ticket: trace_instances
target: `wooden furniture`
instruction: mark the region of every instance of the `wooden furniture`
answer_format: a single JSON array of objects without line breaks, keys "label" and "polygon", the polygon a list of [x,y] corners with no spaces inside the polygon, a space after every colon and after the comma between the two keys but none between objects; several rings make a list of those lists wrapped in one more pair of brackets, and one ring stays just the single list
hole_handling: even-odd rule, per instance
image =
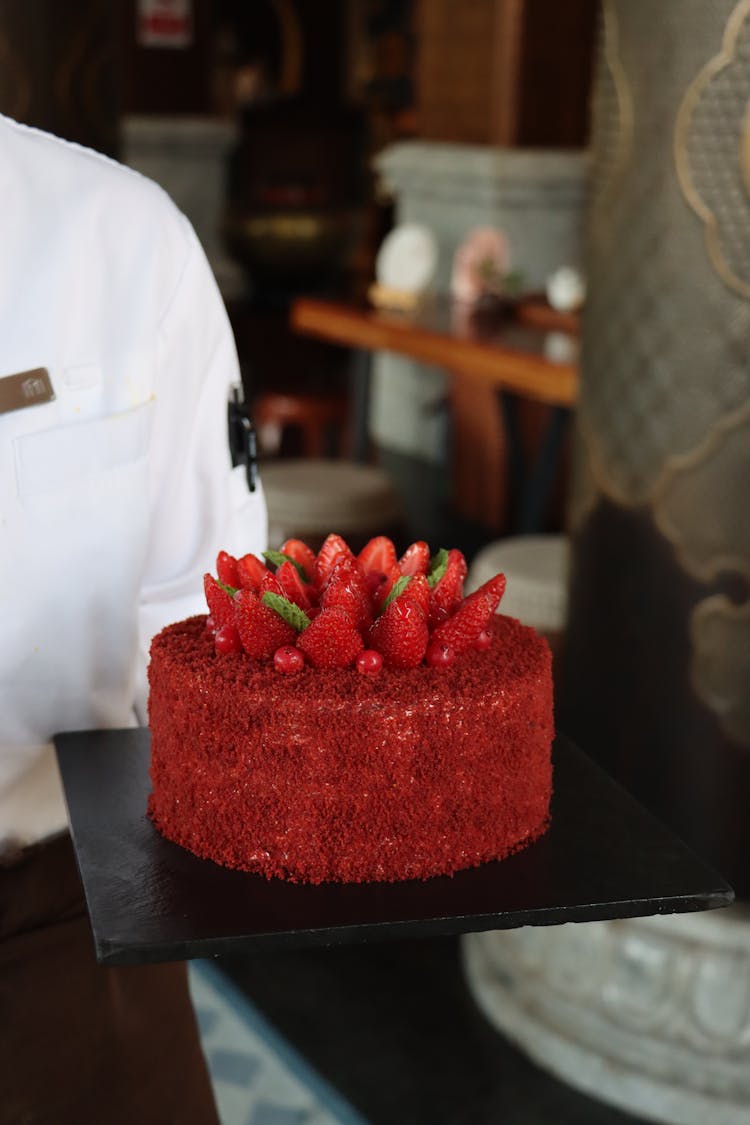
[{"label": "wooden furniture", "polygon": [[253,405],[253,420],[257,430],[261,457],[276,456],[282,452],[282,442],[285,431],[294,431],[298,439],[301,456],[308,458],[318,458],[335,455],[345,455],[348,451],[349,405],[344,394],[312,394],[294,390],[267,390],[256,396]]},{"label": "wooden furniture", "polygon": [[420,0],[416,10],[416,105],[420,137],[431,140],[510,146],[582,147],[588,137],[588,108],[597,8],[596,0],[570,0],[556,4],[543,0],[462,0],[459,13],[453,0]]},{"label": "wooden furniture", "polygon": [[[509,495],[511,503],[510,522],[514,531],[529,532],[542,527],[551,489],[554,485],[568,420],[578,395],[577,338],[573,333],[549,332],[525,323],[510,310],[474,310],[435,298],[411,314],[387,312],[354,302],[301,298],[291,304],[291,325],[294,331],[357,349],[360,357],[353,394],[355,414],[355,452],[364,457],[367,447],[368,356],[375,350],[387,350],[447,369],[452,375],[451,405],[454,412],[453,475],[456,495],[476,504],[475,511],[463,504],[464,517],[500,510]],[[544,431],[531,458],[525,445],[519,412],[523,399],[549,407]],[[485,455],[478,475],[475,467],[482,450]],[[496,409],[499,393],[503,412]]]},{"label": "wooden furniture", "polygon": [[553,406],[570,408],[576,404],[578,390],[577,343],[574,335],[568,334],[572,359],[567,363],[546,357],[551,333],[521,322],[510,312],[498,314],[497,310],[475,311],[436,297],[409,315],[374,308],[362,303],[303,297],[292,302],[290,317],[294,331],[351,347],[370,350],[389,350],[425,363],[438,365],[467,378]]}]

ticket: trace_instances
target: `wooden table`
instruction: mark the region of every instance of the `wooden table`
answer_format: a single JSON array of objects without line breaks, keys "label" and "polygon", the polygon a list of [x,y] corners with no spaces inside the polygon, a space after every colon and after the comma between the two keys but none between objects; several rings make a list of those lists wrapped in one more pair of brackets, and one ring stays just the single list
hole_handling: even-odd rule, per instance
[{"label": "wooden table", "polygon": [[[540,310],[538,301],[512,310],[490,309],[472,310],[444,299],[433,299],[412,313],[386,311],[352,301],[300,297],[291,308],[291,326],[294,331],[353,348],[359,358],[354,385],[357,454],[363,457],[367,448],[367,405],[369,398],[369,358],[374,351],[388,351],[446,369],[452,376],[452,405],[455,417],[473,417],[473,427],[482,426],[482,444],[487,448],[507,446],[511,493],[514,499],[513,530],[526,533],[540,529],[548,496],[556,473],[567,423],[578,396],[578,341],[574,322]],[[518,417],[519,398],[550,406],[550,417],[533,462],[529,463],[524,452]],[[499,392],[503,409],[504,433],[492,434],[492,414],[487,406]],[[540,326],[539,320],[549,322],[550,328]],[[499,470],[495,487],[501,485]]]}]

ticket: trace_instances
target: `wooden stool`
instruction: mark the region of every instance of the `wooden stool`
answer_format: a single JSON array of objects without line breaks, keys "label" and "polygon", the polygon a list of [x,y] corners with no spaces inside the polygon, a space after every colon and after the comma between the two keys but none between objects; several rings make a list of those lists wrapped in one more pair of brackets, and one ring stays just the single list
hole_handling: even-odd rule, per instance
[{"label": "wooden stool", "polygon": [[567,622],[568,594],[567,584],[570,550],[569,539],[563,534],[511,536],[491,543],[478,552],[471,565],[466,582],[466,593],[474,590],[499,572],[505,573],[507,580],[507,589],[499,608],[499,612],[518,619],[525,624],[532,626],[547,637],[554,651],[558,646]]},{"label": "wooden stool", "polygon": [[261,455],[279,456],[284,430],[293,429],[299,433],[301,441],[300,453],[306,458],[321,458],[327,456],[332,448],[339,457],[348,453],[349,439],[349,409],[346,395],[327,395],[290,391],[263,391],[254,401],[252,413],[258,436]]},{"label": "wooden stool", "polygon": [[260,477],[267,503],[269,524],[269,543],[275,548],[288,538],[301,538],[315,551],[330,532],[339,533],[356,552],[373,536],[385,534],[398,539],[403,523],[402,505],[389,476],[381,468],[342,460],[281,459],[261,462]]}]

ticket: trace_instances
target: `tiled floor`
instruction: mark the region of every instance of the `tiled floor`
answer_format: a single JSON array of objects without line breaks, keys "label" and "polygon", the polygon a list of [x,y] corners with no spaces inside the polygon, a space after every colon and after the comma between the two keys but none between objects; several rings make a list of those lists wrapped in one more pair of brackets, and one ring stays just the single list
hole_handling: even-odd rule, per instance
[{"label": "tiled floor", "polygon": [[270,954],[222,960],[222,965],[239,987],[314,1068],[336,1088],[372,1125],[644,1125],[640,1120],[581,1095],[534,1066],[510,1045],[485,1021],[467,990],[460,966],[458,939],[444,938]]},{"label": "tiled floor", "polygon": [[230,980],[211,963],[195,962],[190,965],[190,985],[202,1041],[222,1125],[366,1125],[362,1118],[329,1086],[249,1002]]}]

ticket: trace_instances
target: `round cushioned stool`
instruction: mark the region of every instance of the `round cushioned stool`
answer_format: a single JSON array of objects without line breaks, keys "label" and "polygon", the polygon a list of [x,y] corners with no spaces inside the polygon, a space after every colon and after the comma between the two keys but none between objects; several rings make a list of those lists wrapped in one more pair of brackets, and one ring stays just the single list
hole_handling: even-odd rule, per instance
[{"label": "round cushioned stool", "polygon": [[260,473],[268,508],[269,528],[269,543],[276,547],[289,538],[301,538],[315,550],[330,532],[341,534],[355,551],[371,537],[381,534],[397,536],[403,521],[402,506],[389,476],[377,467],[339,460],[292,459],[261,462]]},{"label": "round cushioned stool", "polygon": [[488,545],[475,556],[467,576],[466,585],[467,592],[474,590],[500,571],[506,575],[507,587],[499,611],[533,627],[553,641],[563,632],[567,618],[567,580],[569,561],[569,541],[565,535],[548,534],[544,535],[526,535],[499,540]]}]

